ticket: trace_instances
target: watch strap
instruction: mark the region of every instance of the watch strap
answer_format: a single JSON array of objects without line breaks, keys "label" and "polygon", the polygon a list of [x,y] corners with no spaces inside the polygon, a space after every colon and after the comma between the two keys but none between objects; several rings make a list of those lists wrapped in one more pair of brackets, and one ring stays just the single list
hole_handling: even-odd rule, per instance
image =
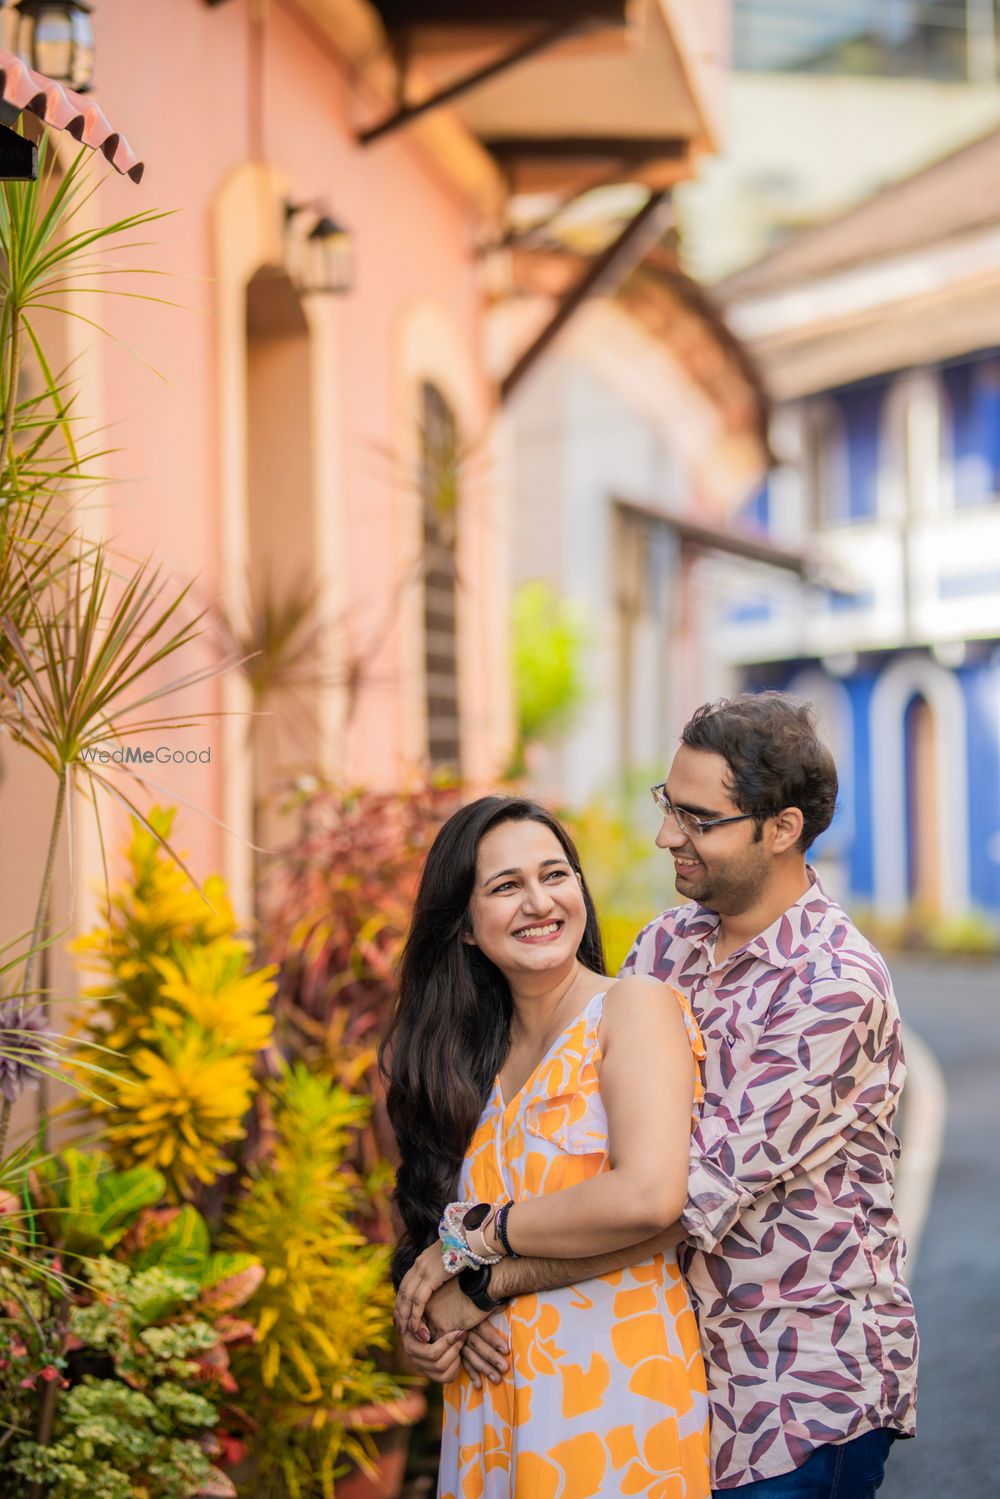
[{"label": "watch strap", "polygon": [[490,1293],[490,1283],[493,1265],[487,1265],[467,1267],[458,1274],[458,1282],[461,1290],[481,1311],[492,1311],[507,1304],[511,1298],[494,1298]]}]

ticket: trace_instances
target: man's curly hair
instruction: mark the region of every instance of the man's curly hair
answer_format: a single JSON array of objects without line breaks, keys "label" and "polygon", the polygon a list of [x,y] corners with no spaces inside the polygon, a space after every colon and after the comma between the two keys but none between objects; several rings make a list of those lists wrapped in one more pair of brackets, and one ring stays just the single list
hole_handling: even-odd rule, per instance
[{"label": "man's curly hair", "polygon": [[764,820],[789,807],[800,808],[805,823],[797,846],[804,852],[831,823],[836,807],[838,779],[833,757],[818,735],[813,711],[809,703],[774,690],[707,703],[696,710],[682,731],[682,742],[690,747],[721,755],[728,765],[727,789],[740,811],[754,815],[759,839]]}]

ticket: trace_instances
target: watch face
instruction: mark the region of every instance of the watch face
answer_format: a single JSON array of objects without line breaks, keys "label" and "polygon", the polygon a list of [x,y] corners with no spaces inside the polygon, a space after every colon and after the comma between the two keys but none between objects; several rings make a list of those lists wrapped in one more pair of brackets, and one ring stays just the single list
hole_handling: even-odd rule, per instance
[{"label": "watch face", "polygon": [[471,1298],[480,1294],[489,1286],[491,1266],[470,1266],[461,1271],[458,1278],[460,1288],[464,1294]]},{"label": "watch face", "polygon": [[472,1266],[460,1272],[458,1279],[461,1291],[483,1311],[491,1311],[503,1303],[497,1301],[488,1293],[492,1266]]},{"label": "watch face", "polygon": [[490,1213],[490,1204],[480,1203],[472,1207],[463,1217],[463,1226],[466,1230],[479,1228]]}]

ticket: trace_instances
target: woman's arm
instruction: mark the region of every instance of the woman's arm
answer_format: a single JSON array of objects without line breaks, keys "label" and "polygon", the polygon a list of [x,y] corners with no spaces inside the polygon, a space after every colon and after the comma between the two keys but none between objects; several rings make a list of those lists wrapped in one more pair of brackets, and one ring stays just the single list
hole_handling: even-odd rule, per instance
[{"label": "woman's arm", "polygon": [[653,978],[631,977],[617,982],[607,993],[603,1023],[600,1091],[608,1122],[610,1169],[563,1191],[517,1201],[506,1222],[509,1241],[519,1256],[576,1259],[606,1254],[661,1233],[678,1219],[686,1201],[695,1064],[679,1008],[670,989]]},{"label": "woman's arm", "polygon": [[[507,1218],[507,1238],[520,1257],[581,1260],[626,1248],[662,1232],[677,1220],[685,1204],[695,1064],[680,1011],[671,991],[657,980],[632,976],[615,984],[607,994],[602,1030],[601,1095],[608,1121],[610,1169],[574,1187],[517,1202]],[[400,1288],[396,1325],[418,1327],[428,1298],[445,1279],[435,1245],[420,1257]]]}]

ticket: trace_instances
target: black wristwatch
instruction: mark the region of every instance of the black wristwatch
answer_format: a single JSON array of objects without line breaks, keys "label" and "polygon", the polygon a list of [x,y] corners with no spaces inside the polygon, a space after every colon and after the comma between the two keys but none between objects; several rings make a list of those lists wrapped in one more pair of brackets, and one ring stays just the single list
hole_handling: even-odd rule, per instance
[{"label": "black wristwatch", "polygon": [[493,1266],[488,1264],[481,1266],[470,1266],[459,1272],[458,1281],[461,1291],[481,1310],[490,1312],[510,1302],[510,1297],[496,1299],[489,1294],[489,1287]]}]

